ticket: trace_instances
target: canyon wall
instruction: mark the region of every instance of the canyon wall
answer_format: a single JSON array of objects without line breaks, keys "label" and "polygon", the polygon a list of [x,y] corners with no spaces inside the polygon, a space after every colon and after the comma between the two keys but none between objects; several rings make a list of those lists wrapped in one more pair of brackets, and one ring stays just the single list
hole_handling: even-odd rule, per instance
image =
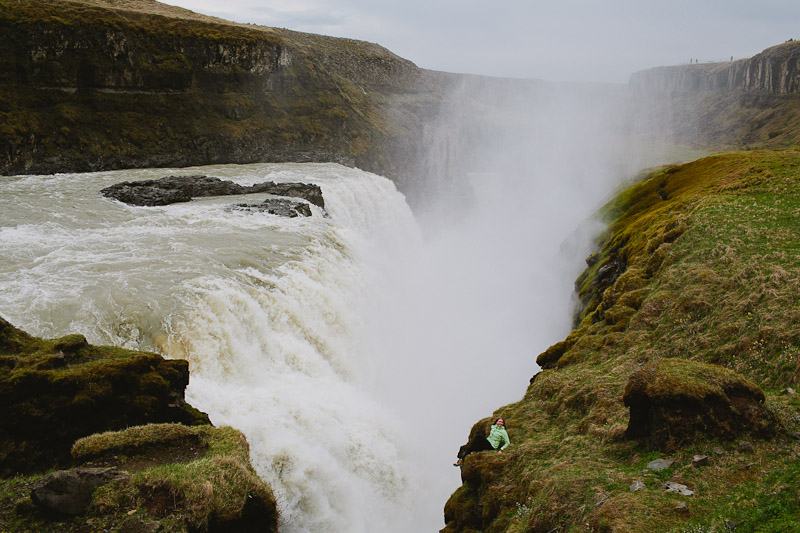
[{"label": "canyon wall", "polygon": [[121,168],[183,166],[224,163],[334,161],[387,175],[402,184],[415,175],[408,162],[418,161],[427,120],[436,116],[447,88],[458,81],[458,76],[426,71],[375,44],[226,22],[146,0],[105,4],[89,1],[45,0],[1,0],[0,5],[0,38],[4,51],[0,61],[0,174],[88,171]]},{"label": "canyon wall", "polygon": [[659,67],[635,73],[630,77],[630,86],[636,91],[648,93],[679,92],[711,90],[716,91],[754,91],[773,94],[787,94],[800,92],[800,41],[790,41],[767,49],[751,58],[728,62]]}]

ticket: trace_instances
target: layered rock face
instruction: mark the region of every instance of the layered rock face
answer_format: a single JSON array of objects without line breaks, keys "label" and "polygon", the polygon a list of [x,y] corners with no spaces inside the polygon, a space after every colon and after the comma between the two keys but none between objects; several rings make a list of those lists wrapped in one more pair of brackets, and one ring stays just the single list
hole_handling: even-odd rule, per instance
[{"label": "layered rock face", "polygon": [[704,90],[725,91],[756,91],[774,94],[800,93],[800,41],[791,41],[770,48],[751,58],[721,63],[708,63],[654,68],[633,74],[630,79],[630,86],[637,91],[648,93],[698,91]]},{"label": "layered rock face", "polygon": [[637,136],[659,142],[689,146],[709,152],[741,149],[789,147],[800,143],[800,41],[792,41],[766,49],[752,58],[728,62],[686,65],[654,68],[633,74],[629,82],[632,107],[630,113]]},{"label": "layered rock face", "polygon": [[[153,2],[94,5],[91,1],[33,0],[26,2],[0,2],[0,39],[5,53],[0,58],[0,111],[5,115],[0,131],[0,172],[4,174],[37,173],[143,167],[182,166],[219,163],[333,161],[401,179],[420,146],[421,117],[430,116],[439,101],[438,91],[450,78],[428,73],[374,44],[225,22]],[[146,10],[161,11],[165,15],[142,12]]]}]

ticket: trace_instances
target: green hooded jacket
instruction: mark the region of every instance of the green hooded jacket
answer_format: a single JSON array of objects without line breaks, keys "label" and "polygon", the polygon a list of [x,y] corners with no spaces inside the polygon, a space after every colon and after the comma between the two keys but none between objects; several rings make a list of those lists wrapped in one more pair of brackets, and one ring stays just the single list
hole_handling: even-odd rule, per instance
[{"label": "green hooded jacket", "polygon": [[[506,448],[510,443],[510,441],[505,427],[494,424],[491,427],[490,432],[487,439],[494,449],[498,449],[502,450]],[[504,443],[500,446],[501,442]]]}]

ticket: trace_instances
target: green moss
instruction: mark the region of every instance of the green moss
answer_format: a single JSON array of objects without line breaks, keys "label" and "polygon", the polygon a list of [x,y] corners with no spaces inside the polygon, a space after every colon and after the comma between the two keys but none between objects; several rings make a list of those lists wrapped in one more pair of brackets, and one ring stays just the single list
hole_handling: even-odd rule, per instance
[{"label": "green moss", "polygon": [[656,399],[683,398],[690,398],[699,401],[715,396],[720,397],[735,393],[744,394],[764,401],[764,395],[760,388],[754,383],[729,369],[715,365],[682,359],[666,358],[655,362],[642,370],[649,376],[646,386],[646,392],[650,398]]},{"label": "green moss", "polygon": [[[158,521],[166,531],[229,530],[256,528],[261,531],[276,531],[278,514],[276,501],[270,488],[258,479],[249,462],[249,448],[244,436],[233,428],[189,427],[173,424],[158,424],[130,428],[119,432],[108,432],[79,440],[73,449],[77,462],[121,467],[131,473],[130,478],[102,486],[95,491],[92,504],[84,517],[62,518],[56,523],[52,517],[40,513],[30,504],[29,485],[42,475],[0,480],[0,520],[11,531],[38,531],[53,530],[57,526],[59,531],[85,531],[88,523],[94,530],[118,530],[131,516],[143,522]],[[256,524],[241,520],[250,512],[259,520]]]},{"label": "green moss", "polygon": [[[745,408],[735,397],[753,397],[763,424],[792,433],[800,430],[800,400],[779,390],[800,383],[800,341],[796,326],[800,318],[800,256],[796,237],[800,231],[800,149],[725,153],[686,164],[652,171],[621,193],[601,211],[610,227],[599,239],[599,253],[579,280],[589,305],[568,337],[538,356],[546,370],[536,377],[521,401],[501,408],[513,444],[490,480],[462,485],[459,502],[475,498],[477,508],[491,511],[481,518],[480,530],[562,531],[676,531],[699,524],[720,529],[728,519],[748,531],[779,530],[796,518],[796,490],[780,487],[796,474],[797,445],[779,434],[774,440],[760,441],[760,428],[753,434],[732,421],[728,441],[704,434],[704,417],[695,417],[688,407],[717,398]],[[688,443],[674,446],[668,457],[679,462],[666,476],[696,491],[690,499],[663,491],[661,478],[643,468],[653,456],[641,442],[625,438],[631,414],[621,401],[631,376],[652,371],[647,386],[653,397],[686,409],[687,430],[699,428]],[[624,269],[618,277],[598,283],[600,268],[616,256]],[[751,439],[755,450],[746,454],[735,451],[737,438]],[[711,457],[708,467],[691,467],[692,456],[701,452]],[[637,478],[647,487],[633,494],[627,487]],[[676,513],[675,506],[686,499],[690,512]]]},{"label": "green moss", "polygon": [[157,354],[90,345],[82,335],[72,335],[50,340],[32,338],[0,318],[0,345],[6,354],[5,364],[0,367],[0,398],[6,411],[0,426],[0,440],[6,452],[0,457],[0,472],[4,475],[70,464],[69,449],[75,439],[97,432],[150,422],[182,422],[188,424],[209,424],[207,416],[182,401],[183,391],[188,383],[188,362],[179,360],[166,360]]}]

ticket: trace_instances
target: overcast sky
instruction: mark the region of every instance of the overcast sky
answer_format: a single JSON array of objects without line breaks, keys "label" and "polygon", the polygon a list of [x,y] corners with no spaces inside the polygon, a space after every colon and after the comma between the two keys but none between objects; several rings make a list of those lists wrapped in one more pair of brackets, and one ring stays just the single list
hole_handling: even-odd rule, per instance
[{"label": "overcast sky", "polygon": [[230,20],[375,42],[424,68],[454,72],[566,81],[626,82],[632,72],[655,66],[681,64],[696,58],[703,62],[749,57],[768,47],[800,36],[800,0],[382,0],[165,0],[170,4]]}]

